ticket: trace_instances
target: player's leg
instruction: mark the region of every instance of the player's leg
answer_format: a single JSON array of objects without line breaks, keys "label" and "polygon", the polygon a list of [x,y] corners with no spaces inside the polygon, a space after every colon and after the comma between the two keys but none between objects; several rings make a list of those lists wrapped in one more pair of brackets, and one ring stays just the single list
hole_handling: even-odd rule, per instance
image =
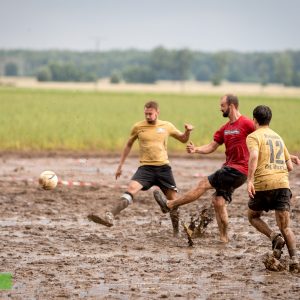
[{"label": "player's leg", "polygon": [[295,236],[291,228],[290,227],[290,215],[289,211],[281,211],[277,210],[275,211],[276,221],[278,226],[283,236],[287,246],[289,253],[290,257],[296,256],[296,241]]},{"label": "player's leg", "polygon": [[118,199],[110,211],[105,212],[105,214],[103,215],[90,214],[87,216],[89,220],[102,225],[109,227],[113,226],[115,217],[117,215],[123,210],[129,206],[133,201],[133,196],[144,187],[139,182],[132,180],[131,180],[127,188],[127,191],[122,195],[120,199]]},{"label": "player's leg", "polygon": [[208,177],[206,177],[201,180],[197,186],[186,193],[180,197],[175,198],[175,200],[168,200],[161,195],[161,194],[156,191],[154,191],[154,197],[156,201],[160,206],[163,212],[164,213],[165,213],[177,207],[182,205],[187,204],[196,200],[200,197],[208,190],[212,188],[207,178]]},{"label": "player's leg", "polygon": [[[177,189],[175,180],[173,174],[172,169],[170,165],[162,165],[164,166],[159,166],[155,168],[155,180],[154,185],[157,185],[165,195],[166,199],[175,199],[178,189]],[[170,213],[171,223],[172,221],[173,233],[175,237],[179,232],[179,212],[178,208],[176,208],[170,211]],[[156,192],[160,192],[157,189]]]},{"label": "player's leg", "polygon": [[100,216],[92,214],[88,215],[88,219],[92,221],[109,227],[113,226],[114,221],[114,217],[120,213],[120,212],[126,208],[133,202],[133,198],[141,189],[145,190],[149,189],[152,185],[154,176],[151,166],[140,166],[136,172],[133,176],[127,188],[125,193],[115,202],[113,208],[109,211],[106,212],[104,216]]},{"label": "player's leg", "polygon": [[215,211],[216,219],[217,221],[220,234],[220,240],[225,243],[227,243],[229,241],[228,234],[228,216],[225,199],[221,196],[215,196],[215,198],[213,200],[213,204]]},{"label": "player's leg", "polygon": [[237,170],[227,166],[224,166],[208,177],[208,180],[212,187],[216,189],[215,197],[213,199],[213,204],[219,229],[220,235],[220,240],[226,243],[229,241],[228,232],[228,225],[229,223],[227,209],[227,203],[229,204],[232,200],[232,195],[235,189],[241,186],[247,179],[246,175],[242,173]]},{"label": "player's leg", "polygon": [[256,228],[260,232],[267,236],[272,242],[272,246],[273,254],[275,258],[280,259],[284,245],[285,245],[285,241],[281,234],[272,230],[261,218],[262,212],[272,210],[274,209],[274,198],[276,191],[274,190],[269,190],[267,191],[257,191],[254,197],[249,199],[248,206],[249,207],[248,212],[248,217],[250,224]]},{"label": "player's leg", "polygon": [[268,226],[268,224],[261,219],[261,218],[263,211],[255,211],[249,208],[248,211],[248,219],[251,225],[257,230],[269,238],[271,238],[272,229]]},{"label": "player's leg", "polygon": [[208,190],[212,188],[211,184],[209,182],[207,177],[203,177],[205,178],[201,179],[197,186],[181,196],[176,198],[175,200],[172,200],[168,198],[167,205],[170,209],[172,209],[179,206],[190,203],[196,200],[200,197]]},{"label": "player's leg", "polygon": [[[179,211],[178,206],[170,211],[170,216],[172,224],[173,230],[173,232],[174,236],[178,235],[179,231]],[[163,191],[167,199],[172,199],[170,200],[176,199],[176,197],[177,191],[176,191],[172,189],[167,189]]]},{"label": "player's leg", "polygon": [[290,271],[296,272],[300,272],[300,266],[296,248],[296,241],[295,236],[290,226],[290,199],[292,195],[290,189],[277,189],[276,192],[276,200],[275,215],[277,224],[283,236],[287,246],[290,258]]},{"label": "player's leg", "polygon": [[133,197],[143,188],[142,184],[137,181],[133,180],[131,180],[127,188],[126,192],[122,195],[120,199],[118,199],[116,203],[112,209],[111,208],[111,212],[113,215],[114,216],[118,215],[121,211],[128,207],[133,201]]}]

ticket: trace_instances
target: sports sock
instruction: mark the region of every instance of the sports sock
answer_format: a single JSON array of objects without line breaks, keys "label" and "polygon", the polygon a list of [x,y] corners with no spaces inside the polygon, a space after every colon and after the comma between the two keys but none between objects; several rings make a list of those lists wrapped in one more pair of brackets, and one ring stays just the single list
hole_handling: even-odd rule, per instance
[{"label": "sports sock", "polygon": [[118,201],[116,205],[111,211],[114,216],[118,215],[121,211],[128,207],[133,201],[133,195],[131,193],[127,192],[125,192]]}]

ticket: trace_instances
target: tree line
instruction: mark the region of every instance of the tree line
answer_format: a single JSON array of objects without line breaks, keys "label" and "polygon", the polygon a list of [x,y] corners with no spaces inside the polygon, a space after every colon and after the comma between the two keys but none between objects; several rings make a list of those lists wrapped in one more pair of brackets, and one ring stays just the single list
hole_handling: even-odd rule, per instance
[{"label": "tree line", "polygon": [[127,50],[114,50],[102,52],[92,51],[81,52],[52,50],[43,51],[23,50],[0,50],[0,75],[11,76],[34,76],[40,81],[94,81],[100,78],[110,78],[111,82],[116,84],[121,81],[143,83],[153,83],[159,80],[170,80],[183,81],[188,80],[209,81],[218,86],[224,80],[232,82],[248,82],[266,85],[270,83],[276,83],[288,86],[300,86],[300,51],[262,52],[243,53],[232,51],[224,51],[213,53],[194,51],[187,49],[171,50],[162,47],[158,47],[150,51],[142,51],[133,49]]}]

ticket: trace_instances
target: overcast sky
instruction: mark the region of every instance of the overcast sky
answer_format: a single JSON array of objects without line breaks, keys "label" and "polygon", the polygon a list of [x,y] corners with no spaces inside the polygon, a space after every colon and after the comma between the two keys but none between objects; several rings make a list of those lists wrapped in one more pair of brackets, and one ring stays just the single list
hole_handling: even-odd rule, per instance
[{"label": "overcast sky", "polygon": [[222,50],[255,51],[300,50],[300,0],[0,0],[0,49],[62,49],[83,51],[88,50],[98,50],[125,49],[134,48],[144,50],[150,50],[158,46],[162,46],[169,49],[177,49],[186,48],[202,51],[218,51]]}]

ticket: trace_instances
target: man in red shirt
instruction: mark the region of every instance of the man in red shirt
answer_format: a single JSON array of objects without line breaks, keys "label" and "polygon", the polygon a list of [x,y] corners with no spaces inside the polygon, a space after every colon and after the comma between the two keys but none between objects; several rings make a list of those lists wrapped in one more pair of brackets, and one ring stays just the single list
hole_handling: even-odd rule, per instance
[{"label": "man in red shirt", "polygon": [[154,197],[164,213],[168,212],[177,207],[194,201],[204,194],[207,190],[212,189],[216,190],[213,201],[217,221],[220,233],[220,241],[228,243],[228,218],[226,202],[230,203],[232,194],[234,190],[246,182],[247,178],[249,153],[246,144],[246,137],[255,130],[254,124],[252,120],[242,115],[237,108],[239,104],[238,99],[235,95],[228,94],[221,97],[220,109],[224,117],[229,118],[229,122],[222,126],[214,135],[213,141],[209,144],[197,147],[191,143],[187,147],[187,153],[193,153],[208,154],[214,152],[220,145],[225,144],[226,161],[221,168],[209,176],[202,178],[196,187],[182,196],[172,200],[166,200],[162,194],[157,190],[154,191]]}]

